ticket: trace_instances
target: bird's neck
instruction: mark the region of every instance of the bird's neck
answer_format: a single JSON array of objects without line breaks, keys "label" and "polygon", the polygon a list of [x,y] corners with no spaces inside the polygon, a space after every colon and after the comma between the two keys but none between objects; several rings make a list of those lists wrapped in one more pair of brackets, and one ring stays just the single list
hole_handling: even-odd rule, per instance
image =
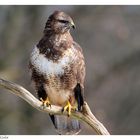
[{"label": "bird's neck", "polygon": [[73,41],[73,39],[69,31],[66,32],[62,34],[63,33],[55,34],[48,32],[48,34],[44,34],[44,39],[45,37],[47,42],[48,41],[53,45],[58,45],[58,46],[64,43],[71,44]]},{"label": "bird's neck", "polygon": [[73,43],[73,39],[69,32],[62,34],[45,34],[42,38],[37,45],[38,48],[41,54],[43,54],[49,59],[57,61],[58,59],[62,57],[65,51],[71,47]]}]

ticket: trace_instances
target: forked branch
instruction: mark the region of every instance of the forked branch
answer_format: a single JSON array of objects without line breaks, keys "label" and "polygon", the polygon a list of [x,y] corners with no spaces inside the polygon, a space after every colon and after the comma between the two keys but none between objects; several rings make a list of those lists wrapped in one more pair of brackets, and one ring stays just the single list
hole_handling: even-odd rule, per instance
[{"label": "forked branch", "polygon": [[[6,89],[7,89],[17,96],[21,97],[23,99],[27,102],[32,106],[40,111],[47,112],[47,113],[63,115],[67,115],[67,113],[66,112],[62,113],[62,108],[58,106],[51,105],[51,109],[50,107],[44,107],[42,106],[42,102],[40,101],[31,94],[31,93],[21,86],[17,84],[1,79],[0,80],[0,86]],[[97,134],[102,135],[109,135],[109,133],[106,128],[105,128],[101,122],[100,123],[92,113],[87,103],[85,101],[84,103],[83,110],[84,111],[80,112],[73,111],[70,117],[73,117],[78,119],[81,120],[86,123],[90,126],[92,127],[92,128]]]}]

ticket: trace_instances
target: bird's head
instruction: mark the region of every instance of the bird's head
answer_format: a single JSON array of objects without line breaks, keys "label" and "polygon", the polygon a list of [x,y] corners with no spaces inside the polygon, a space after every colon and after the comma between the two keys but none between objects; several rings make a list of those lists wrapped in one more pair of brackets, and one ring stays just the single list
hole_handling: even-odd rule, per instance
[{"label": "bird's head", "polygon": [[62,34],[69,31],[71,28],[75,28],[74,22],[73,21],[71,17],[65,13],[61,11],[56,11],[51,15],[50,15],[46,24],[44,32],[46,32],[50,30],[50,31],[54,31],[53,32]]}]

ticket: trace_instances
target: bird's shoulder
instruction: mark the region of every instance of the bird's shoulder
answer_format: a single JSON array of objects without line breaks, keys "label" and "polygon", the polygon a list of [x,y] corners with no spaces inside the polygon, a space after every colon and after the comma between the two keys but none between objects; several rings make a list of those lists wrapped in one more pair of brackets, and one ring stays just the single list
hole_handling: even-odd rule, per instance
[{"label": "bird's shoulder", "polygon": [[77,42],[73,41],[73,45],[77,51],[80,51],[78,52],[83,53],[83,51],[81,47]]}]

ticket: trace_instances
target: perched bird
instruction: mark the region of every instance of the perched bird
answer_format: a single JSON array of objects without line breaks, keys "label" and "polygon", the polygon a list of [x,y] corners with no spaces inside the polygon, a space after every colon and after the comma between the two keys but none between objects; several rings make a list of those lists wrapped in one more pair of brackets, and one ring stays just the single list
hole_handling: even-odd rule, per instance
[{"label": "perched bird", "polygon": [[61,11],[56,11],[51,15],[50,15],[46,23],[44,31],[43,36],[39,42],[36,46],[35,45],[31,54],[29,65],[31,70],[32,78],[33,83],[34,81],[36,91],[40,100],[44,103],[42,104],[48,106],[52,104],[63,107],[63,111],[68,111],[68,116],[60,115],[50,115],[52,121],[56,129],[59,134],[76,134],[80,132],[80,123],[78,120],[70,118],[72,108],[73,110],[81,111],[84,101],[83,93],[84,91],[85,67],[84,57],[82,51],[81,47],[74,41],[70,33],[70,29],[75,27],[74,23],[71,17],[65,13]]}]

